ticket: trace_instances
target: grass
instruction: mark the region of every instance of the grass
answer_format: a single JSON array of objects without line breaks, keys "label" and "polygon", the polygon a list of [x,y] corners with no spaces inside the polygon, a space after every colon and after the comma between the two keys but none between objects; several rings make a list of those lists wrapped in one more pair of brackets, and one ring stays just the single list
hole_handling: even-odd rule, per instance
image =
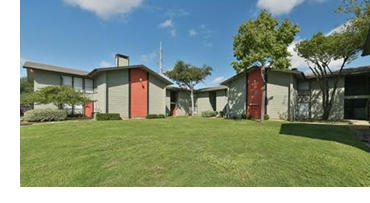
[{"label": "grass", "polygon": [[363,143],[358,139],[350,129],[338,126],[276,122],[270,121],[262,124],[247,120],[239,121],[220,119],[188,118],[168,118],[166,119],[114,121],[83,121],[36,125],[21,127],[20,143],[21,147],[21,186],[370,186],[370,153]]}]

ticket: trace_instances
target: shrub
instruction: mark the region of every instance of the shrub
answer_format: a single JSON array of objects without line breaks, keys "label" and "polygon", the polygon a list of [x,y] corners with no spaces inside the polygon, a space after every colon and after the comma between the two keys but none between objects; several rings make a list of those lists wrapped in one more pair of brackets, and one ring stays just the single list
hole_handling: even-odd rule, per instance
[{"label": "shrub", "polygon": [[216,111],[203,111],[201,114],[202,117],[207,117],[205,118],[214,117],[218,114],[217,113]]},{"label": "shrub", "polygon": [[246,114],[242,114],[241,117],[241,119],[247,119],[247,115]]},{"label": "shrub", "polygon": [[145,117],[148,119],[152,119],[165,118],[165,115],[163,114],[149,114]]},{"label": "shrub", "polygon": [[217,116],[220,117],[224,117],[224,112],[223,111],[219,111]]},{"label": "shrub", "polygon": [[24,119],[31,122],[35,122],[54,121],[61,121],[66,119],[67,117],[67,111],[65,110],[44,109],[43,109],[35,109],[37,110],[32,110],[26,111],[24,115]]},{"label": "shrub", "polygon": [[268,114],[267,113],[264,117],[264,120],[269,120],[269,118],[270,118]]},{"label": "shrub", "polygon": [[113,120],[121,120],[120,114],[118,113],[97,113],[96,116],[96,120],[98,121]]}]

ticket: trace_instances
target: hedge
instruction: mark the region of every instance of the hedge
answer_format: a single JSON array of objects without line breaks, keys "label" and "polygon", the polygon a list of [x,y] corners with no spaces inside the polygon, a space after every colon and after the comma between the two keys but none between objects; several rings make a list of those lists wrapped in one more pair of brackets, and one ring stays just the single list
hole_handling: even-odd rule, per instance
[{"label": "hedge", "polygon": [[214,117],[218,114],[217,113],[216,111],[203,111],[201,114],[202,117],[206,117],[206,118],[210,117]]},{"label": "hedge", "polygon": [[145,117],[148,119],[152,119],[165,118],[165,115],[163,114],[149,114]]},{"label": "hedge", "polygon": [[267,113],[264,117],[264,120],[269,120],[270,118],[268,114]]},{"label": "hedge", "polygon": [[113,120],[121,120],[120,114],[118,113],[97,113],[96,116],[96,120],[98,121]]},{"label": "hedge", "polygon": [[30,110],[25,112],[24,116],[24,120],[31,122],[36,122],[55,121],[61,121],[66,119],[67,117],[67,111],[65,110],[44,109],[43,109],[38,109],[34,110]]}]

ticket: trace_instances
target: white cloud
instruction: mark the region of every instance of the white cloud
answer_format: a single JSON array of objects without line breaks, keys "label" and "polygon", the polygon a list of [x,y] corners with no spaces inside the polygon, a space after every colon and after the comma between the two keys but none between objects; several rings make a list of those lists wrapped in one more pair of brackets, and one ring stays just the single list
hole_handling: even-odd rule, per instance
[{"label": "white cloud", "polygon": [[111,63],[103,60],[103,61],[100,62],[100,67],[113,67],[115,66]]},{"label": "white cloud", "polygon": [[156,58],[157,58],[157,53],[153,51],[154,52],[152,52],[148,54],[141,55],[141,61],[143,62],[147,62]]},{"label": "white cloud", "polygon": [[109,20],[111,18],[115,16],[123,16],[128,14],[138,7],[142,4],[143,0],[64,0],[67,4],[80,7],[81,9],[89,11],[93,13],[99,17],[105,20]]},{"label": "white cloud", "polygon": [[20,66],[23,66],[26,61],[28,61],[28,59],[26,59],[21,56],[20,59]]},{"label": "white cloud", "polygon": [[[291,62],[292,68],[296,68],[300,69],[305,72],[306,71],[311,72],[305,59],[300,57],[296,51],[294,49],[296,45],[297,44],[306,39],[301,39],[299,38],[295,40],[289,45],[288,50],[292,56],[291,57]],[[342,61],[344,60],[333,60],[332,62],[331,60],[330,67],[333,70],[339,69],[338,68],[342,65]],[[337,32],[341,30],[340,26],[337,27],[327,33],[326,34],[326,35],[330,35],[332,33]]]},{"label": "white cloud", "polygon": [[190,29],[192,30],[189,30],[189,36],[193,36],[197,35],[197,33],[194,29]]},{"label": "white cloud", "polygon": [[189,15],[190,13],[182,9],[170,9],[165,12],[165,16],[171,19],[179,17],[181,17]]},{"label": "white cloud", "polygon": [[213,82],[211,83],[219,83],[223,81],[224,81],[225,77],[217,77],[211,81]]},{"label": "white cloud", "polygon": [[276,15],[289,14],[293,8],[301,4],[306,1],[309,1],[322,2],[326,0],[258,0],[257,5],[257,7],[261,9],[265,9],[272,13]]},{"label": "white cloud", "polygon": [[346,22],[336,27],[330,31],[324,34],[327,35],[325,36],[331,35],[335,33],[340,33],[344,31],[349,24],[351,22],[349,21]]},{"label": "white cloud", "polygon": [[162,28],[173,27],[172,19],[167,19],[169,20],[166,20],[158,25],[160,26],[158,27]]},{"label": "white cloud", "polygon": [[168,19],[163,22],[159,24],[159,28],[168,28],[169,30],[169,32],[172,37],[176,36],[176,33],[177,31],[172,20],[173,19]]},{"label": "white cloud", "polygon": [[297,44],[303,40],[299,38],[295,40],[289,45],[288,50],[292,56],[291,57],[291,62],[292,68],[308,68],[307,64],[304,58],[301,58],[298,54],[294,49],[296,45]]}]

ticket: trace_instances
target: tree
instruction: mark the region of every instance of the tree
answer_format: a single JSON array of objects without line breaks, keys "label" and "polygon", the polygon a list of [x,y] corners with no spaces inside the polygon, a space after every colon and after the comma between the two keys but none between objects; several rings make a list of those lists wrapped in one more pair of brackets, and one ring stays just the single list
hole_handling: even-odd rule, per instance
[{"label": "tree", "polygon": [[30,82],[27,77],[21,77],[20,80],[20,93],[21,95],[25,93],[30,93],[34,91],[34,89],[33,82]]},{"label": "tree", "polygon": [[250,19],[239,26],[237,35],[234,36],[233,51],[234,49],[234,56],[237,60],[236,62],[232,62],[233,67],[237,72],[241,72],[253,67],[259,67],[261,70],[261,76],[263,81],[262,88],[262,100],[260,121],[263,122],[265,113],[265,85],[266,87],[265,75],[266,69],[272,68],[279,69],[287,69],[291,66],[289,57],[292,55],[288,51],[288,47],[293,41],[297,32],[301,31],[300,30],[297,24],[293,24],[289,20],[285,19],[281,23],[264,9],[255,20]]},{"label": "tree", "polygon": [[211,75],[212,69],[210,66],[205,65],[202,67],[197,67],[179,60],[175,65],[173,69],[165,72],[164,74],[176,82],[179,86],[180,87],[186,89],[190,91],[191,102],[192,108],[192,116],[194,116],[194,90],[195,86],[201,82],[203,82],[206,77]]},{"label": "tree", "polygon": [[64,86],[48,86],[42,88],[38,91],[34,92],[33,95],[29,95],[26,101],[29,102],[41,104],[49,104],[51,103],[58,107],[59,109],[63,109],[63,105],[71,105],[69,106],[78,105],[84,105],[89,99],[85,96],[83,92],[77,91],[74,89],[70,87]]},{"label": "tree", "polygon": [[[323,111],[322,120],[329,120],[331,110],[334,102],[338,83],[343,71],[344,66],[350,63],[357,58],[364,45],[367,30],[370,23],[370,12],[369,1],[364,1],[364,4],[359,3],[355,0],[349,2],[345,1],[345,7],[339,7],[337,11],[345,13],[353,12],[354,16],[345,23],[340,31],[327,35],[320,32],[314,34],[312,38],[307,40],[302,41],[296,45],[295,49],[300,57],[304,58],[307,62],[308,66],[314,75],[316,80],[319,84],[322,95],[322,107]],[[336,72],[335,67],[332,62],[336,60],[341,62],[339,68]]]}]

